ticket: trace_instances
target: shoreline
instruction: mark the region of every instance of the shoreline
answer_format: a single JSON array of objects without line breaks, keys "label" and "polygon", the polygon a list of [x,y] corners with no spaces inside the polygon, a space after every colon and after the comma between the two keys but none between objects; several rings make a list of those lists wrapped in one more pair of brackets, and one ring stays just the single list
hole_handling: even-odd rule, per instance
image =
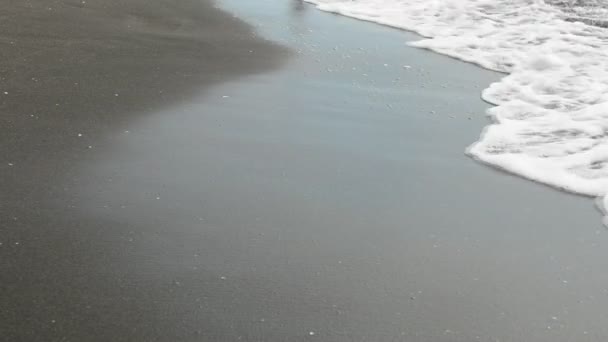
[{"label": "shoreline", "polygon": [[[8,202],[2,220],[12,228],[0,231],[1,302],[0,321],[11,339],[93,341],[404,341],[597,341],[608,335],[605,319],[607,275],[602,273],[608,239],[586,199],[564,194],[515,176],[507,177],[464,156],[462,151],[488,122],[482,114],[489,106],[477,97],[481,85],[495,80],[499,75],[450,58],[402,44],[416,35],[321,12],[294,2],[224,0],[220,6],[226,15],[208,9],[223,33],[233,15],[248,23],[261,36],[293,52],[288,64],[241,77],[221,77],[235,65],[229,56],[244,45],[229,40],[217,42],[219,68],[211,86],[193,90],[189,96],[158,106],[124,120],[114,115],[112,126],[91,125],[106,135],[92,144],[73,130],[76,147],[90,152],[63,159],[73,161],[53,177],[33,176],[11,168],[14,178],[32,186],[43,200],[3,193]],[[43,176],[55,169],[42,162],[36,172]],[[274,50],[271,46],[260,56],[262,66]],[[204,37],[212,37],[215,29],[201,28]],[[247,60],[237,70],[251,70]]]},{"label": "shoreline", "polygon": [[[588,53],[595,61],[605,59],[600,46],[586,42],[590,35],[602,41],[606,32],[595,26],[568,22],[564,17],[565,13],[547,3],[520,3],[529,11],[533,11],[538,18],[534,25],[545,32],[538,37],[549,37],[553,43],[522,43],[508,36],[525,37],[525,31],[515,28],[533,20],[534,16],[510,16],[508,7],[499,6],[489,11],[487,24],[494,28],[480,31],[471,28],[478,11],[485,14],[484,7],[474,2],[463,4],[467,10],[446,10],[450,14],[464,13],[463,17],[451,18],[442,10],[416,3],[395,3],[387,10],[369,3],[352,4],[307,0],[317,8],[332,13],[412,32],[425,39],[407,43],[411,46],[425,49],[490,70],[507,73],[505,77],[485,88],[481,95],[483,100],[495,106],[486,112],[492,121],[482,130],[479,140],[466,148],[466,153],[485,165],[517,175],[533,182],[543,184],[557,190],[587,197],[602,197],[606,203],[604,190],[608,184],[597,170],[603,162],[597,155],[602,155],[601,144],[590,143],[579,151],[580,139],[560,136],[561,132],[582,132],[587,140],[595,140],[594,130],[601,122],[601,104],[587,102],[585,92],[576,90],[584,83],[590,90],[604,85],[603,77],[591,78],[586,68],[592,69],[593,60],[570,57],[578,50],[588,48]],[[586,126],[575,118],[585,114],[588,121],[598,121]],[[413,11],[423,11],[425,19],[421,21],[419,16],[407,15]],[[561,103],[550,102],[546,96],[560,97]],[[575,74],[564,76],[564,71],[579,69]],[[570,34],[554,29],[563,25]],[[546,87],[546,79],[559,86]],[[498,40],[503,44],[499,47],[493,45],[492,40]],[[561,41],[562,49],[553,47]],[[396,20],[395,12],[403,13]],[[559,127],[558,131],[547,127]]]}]

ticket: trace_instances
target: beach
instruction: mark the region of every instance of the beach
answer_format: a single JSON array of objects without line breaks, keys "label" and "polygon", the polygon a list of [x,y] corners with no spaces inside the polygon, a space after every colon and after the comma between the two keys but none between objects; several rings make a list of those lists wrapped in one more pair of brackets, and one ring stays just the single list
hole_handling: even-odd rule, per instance
[{"label": "beach", "polygon": [[591,199],[567,194],[478,164],[463,153],[488,123],[480,91],[504,75],[405,44],[419,37],[407,32],[322,12],[298,1],[278,3],[268,0],[246,3],[228,0],[211,5],[206,2],[104,2],[104,6],[65,2],[50,17],[41,4],[36,12],[10,0],[6,7],[12,11],[2,28],[2,96],[0,186],[0,325],[6,341],[603,341],[608,335],[605,308],[608,303],[608,276],[603,272],[608,237]]}]

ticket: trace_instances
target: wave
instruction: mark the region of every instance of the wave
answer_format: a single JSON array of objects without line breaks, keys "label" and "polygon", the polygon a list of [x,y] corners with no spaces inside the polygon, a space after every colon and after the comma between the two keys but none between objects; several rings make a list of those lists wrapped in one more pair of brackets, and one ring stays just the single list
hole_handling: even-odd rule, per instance
[{"label": "wave", "polygon": [[[602,198],[603,208],[608,207],[608,90],[608,29],[586,24],[593,18],[588,15],[586,20],[576,20],[575,11],[563,1],[523,0],[307,0],[323,10],[416,32],[426,38],[409,44],[430,50],[508,74],[500,81],[489,86],[482,94],[483,99],[495,105],[488,112],[494,122],[485,128],[479,140],[466,150],[469,155],[480,161],[532,180],[574,193]],[[590,13],[601,13],[604,8],[585,8]]]}]

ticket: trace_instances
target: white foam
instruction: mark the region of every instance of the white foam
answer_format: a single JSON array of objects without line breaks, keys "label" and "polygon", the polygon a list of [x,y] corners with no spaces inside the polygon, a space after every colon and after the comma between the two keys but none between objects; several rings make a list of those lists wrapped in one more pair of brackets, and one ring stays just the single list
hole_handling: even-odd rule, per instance
[{"label": "white foam", "polygon": [[485,129],[478,142],[469,147],[468,153],[476,159],[527,178],[569,191],[585,195],[603,197],[603,206],[608,209],[608,81],[608,30],[565,20],[563,12],[539,0],[308,0],[323,10],[414,31],[428,38],[410,45],[428,49],[488,68],[510,74],[484,91],[483,98],[497,106],[488,111],[495,121]]}]

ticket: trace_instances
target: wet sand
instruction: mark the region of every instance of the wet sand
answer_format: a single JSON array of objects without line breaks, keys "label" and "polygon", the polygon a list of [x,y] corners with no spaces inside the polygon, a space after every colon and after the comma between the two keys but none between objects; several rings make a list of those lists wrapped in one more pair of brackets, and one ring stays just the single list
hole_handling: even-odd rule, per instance
[{"label": "wet sand", "polygon": [[139,1],[23,1],[3,0],[0,15],[0,320],[1,341],[119,341],[184,340],[183,334],[192,334],[192,329],[181,330],[166,318],[181,318],[162,309],[168,297],[150,298],[145,289],[159,284],[139,284],[119,267],[126,252],[124,236],[133,228],[117,219],[103,220],[80,212],[79,208],[86,196],[74,190],[89,184],[103,184],[106,179],[88,179],[77,169],[107,152],[110,144],[133,122],[164,108],[171,117],[171,106],[204,93],[211,86],[278,67],[289,56],[289,51],[258,37],[247,24],[217,9],[207,1]]},{"label": "wet sand", "polygon": [[[263,45],[261,58],[243,61],[234,74],[230,51],[246,44],[236,38],[217,42],[218,65],[200,63],[203,70],[217,70],[214,82],[204,82],[204,71],[190,84],[167,72],[152,86],[165,89],[163,79],[176,88],[169,101],[133,99],[135,109],[123,104],[105,122],[85,114],[83,127],[72,127],[72,120],[48,120],[46,125],[20,123],[28,143],[2,142],[3,156],[14,150],[14,166],[2,166],[2,230],[0,234],[0,322],[7,340],[52,341],[603,341],[608,334],[605,309],[608,304],[606,264],[608,237],[590,200],[570,195],[492,170],[467,158],[463,153],[487,122],[478,92],[500,75],[432,53],[407,47],[403,42],[417,38],[409,33],[320,12],[298,2],[225,0],[222,7],[255,26],[257,32],[294,52],[285,65],[265,57],[285,55],[285,50],[252,38],[245,26],[213,10],[224,33],[224,23],[233,23],[247,43]],[[90,110],[71,110],[71,118],[109,107],[106,100],[95,100]],[[52,137],[62,142],[42,150],[40,141]],[[34,102],[21,100],[3,108],[19,109]],[[143,71],[134,82],[150,82]]]}]

